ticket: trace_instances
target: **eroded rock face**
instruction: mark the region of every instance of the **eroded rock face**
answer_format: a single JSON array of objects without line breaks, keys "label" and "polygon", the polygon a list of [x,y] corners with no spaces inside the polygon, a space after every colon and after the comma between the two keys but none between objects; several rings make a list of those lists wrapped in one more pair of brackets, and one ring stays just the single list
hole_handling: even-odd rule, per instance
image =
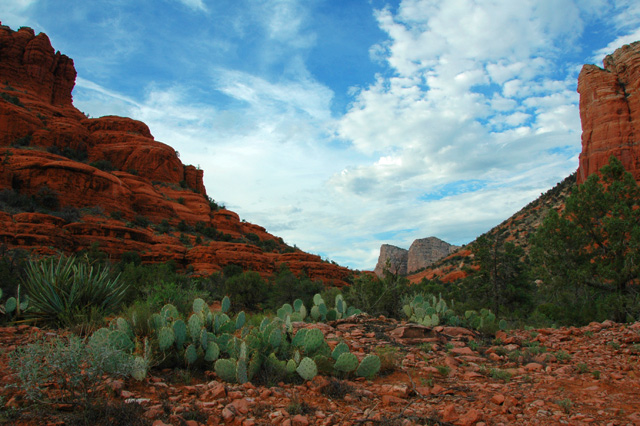
[{"label": "eroded rock face", "polygon": [[391,245],[383,244],[380,249],[380,253],[378,261],[374,271],[379,277],[383,277],[385,268],[391,273],[401,275],[407,275],[424,268],[432,264],[438,260],[447,256],[459,248],[433,236],[428,238],[418,239],[413,242],[409,250],[404,249]]},{"label": "eroded rock face", "polygon": [[[342,286],[351,273],[348,269],[322,261],[320,257],[301,252],[283,253],[291,250],[283,241],[257,225],[241,221],[237,214],[226,209],[212,210],[203,182],[203,171],[181,162],[176,151],[171,146],[155,140],[146,124],[129,118],[112,116],[89,119],[72,105],[71,92],[75,83],[76,72],[71,59],[53,50],[47,36],[25,27],[16,32],[0,24],[0,209],[0,243],[10,248],[23,248],[42,255],[76,252],[96,244],[116,262],[124,252],[136,251],[145,262],[165,262],[171,260],[184,267],[191,266],[199,273],[212,273],[232,263],[265,275],[273,274],[283,262],[295,273],[305,272],[310,278],[323,280],[327,285]],[[17,199],[42,198],[42,190],[54,197],[55,205],[10,205]]]},{"label": "eroded rock face", "polygon": [[636,180],[640,180],[640,41],[618,48],[612,55],[608,55],[603,61],[604,69],[591,65],[585,65],[579,75],[578,88],[580,95],[580,113],[582,125],[582,150],[577,178],[578,183],[584,182],[588,176],[607,164],[611,155],[618,157],[626,169],[633,174]]},{"label": "eroded rock face", "polygon": [[380,255],[376,266],[374,270],[375,274],[382,278],[385,268],[394,274],[403,275],[407,275],[407,270],[408,250],[395,246],[387,244],[383,244],[380,249]]},{"label": "eroded rock face", "polygon": [[420,269],[427,267],[443,257],[447,256],[459,248],[433,236],[427,238],[414,240],[408,252],[407,269],[407,273],[411,273]]}]

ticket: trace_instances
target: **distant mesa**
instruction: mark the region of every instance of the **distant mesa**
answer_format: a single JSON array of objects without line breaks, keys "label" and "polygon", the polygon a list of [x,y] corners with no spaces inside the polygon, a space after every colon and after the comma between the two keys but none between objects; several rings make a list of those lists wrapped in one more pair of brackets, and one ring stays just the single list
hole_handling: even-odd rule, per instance
[{"label": "distant mesa", "polygon": [[434,236],[426,238],[418,239],[413,242],[408,250],[391,245],[385,244],[381,246],[378,262],[374,270],[375,274],[381,277],[384,273],[386,267],[391,273],[401,275],[407,275],[431,265],[437,261],[447,256],[459,248],[459,246],[452,245]]}]

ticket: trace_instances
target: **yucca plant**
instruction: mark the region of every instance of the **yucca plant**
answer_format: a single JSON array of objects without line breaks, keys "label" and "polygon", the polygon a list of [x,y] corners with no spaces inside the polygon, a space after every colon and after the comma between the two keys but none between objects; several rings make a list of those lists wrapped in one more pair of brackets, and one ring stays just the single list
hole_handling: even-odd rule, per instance
[{"label": "yucca plant", "polygon": [[114,312],[121,304],[126,293],[127,285],[119,280],[119,276],[111,278],[108,268],[101,266],[94,266],[85,262],[78,262],[76,258],[62,256],[58,259],[52,258],[41,260],[30,260],[26,266],[23,287],[29,296],[30,302],[29,316],[35,319],[59,325],[70,325],[74,317],[84,318],[88,312],[97,308],[108,314]]}]

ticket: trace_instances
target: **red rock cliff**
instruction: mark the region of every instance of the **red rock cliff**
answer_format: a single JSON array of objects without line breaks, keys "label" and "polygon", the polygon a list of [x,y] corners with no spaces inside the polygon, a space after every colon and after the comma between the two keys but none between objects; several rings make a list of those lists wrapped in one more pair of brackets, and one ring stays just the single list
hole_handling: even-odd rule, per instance
[{"label": "red rock cliff", "polygon": [[620,159],[626,169],[632,173],[638,182],[640,179],[640,41],[618,48],[612,55],[608,55],[603,61],[604,69],[591,65],[585,65],[580,73],[578,83],[578,91],[580,95],[580,113],[582,125],[582,150],[577,178],[578,183],[582,183],[591,174],[597,171],[608,162],[610,156],[614,155]]},{"label": "red rock cliff", "polygon": [[146,262],[162,262],[172,260],[185,267],[192,266],[198,273],[212,273],[231,263],[269,275],[284,262],[295,274],[304,271],[313,279],[320,279],[329,284],[342,285],[351,271],[323,261],[319,257],[296,251],[258,225],[242,222],[234,212],[217,208],[206,195],[203,179],[203,171],[182,163],[173,147],[155,140],[146,124],[129,118],[111,116],[89,119],[72,105],[71,93],[75,83],[76,72],[72,60],[53,49],[47,36],[26,28],[15,31],[0,24],[0,245],[23,248],[43,254],[52,254],[60,251],[71,253],[84,249],[96,243],[116,261],[126,251],[136,251]]}]

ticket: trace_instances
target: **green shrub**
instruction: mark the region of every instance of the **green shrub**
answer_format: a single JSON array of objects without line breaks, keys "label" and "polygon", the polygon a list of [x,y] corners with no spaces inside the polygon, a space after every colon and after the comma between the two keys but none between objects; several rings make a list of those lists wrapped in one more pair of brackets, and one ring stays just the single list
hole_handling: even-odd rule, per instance
[{"label": "green shrub", "polygon": [[226,280],[224,287],[224,293],[232,299],[236,308],[239,309],[256,310],[260,308],[265,299],[264,297],[268,290],[267,284],[257,272],[249,271],[234,276]]},{"label": "green shrub", "polygon": [[100,170],[108,172],[116,170],[115,169],[115,168],[110,161],[105,159],[102,159],[95,162],[90,163],[90,167],[91,166]]},{"label": "green shrub", "polygon": [[118,280],[118,277],[112,278],[107,267],[92,265],[72,257],[66,258],[62,256],[57,259],[53,258],[37,261],[29,261],[26,268],[23,286],[30,300],[30,307],[29,316],[38,320],[58,325],[73,325],[73,318],[77,317],[82,318],[89,314],[92,309],[99,308],[105,315],[112,313],[119,308],[126,294],[127,286]]},{"label": "green shrub", "polygon": [[[134,357],[129,354],[115,348],[105,341],[87,345],[77,336],[72,335],[67,338],[42,339],[31,344],[20,347],[10,354],[9,366],[17,375],[19,387],[24,390],[28,399],[38,402],[64,402],[87,407],[90,399],[99,396],[93,391],[103,383],[102,376],[106,374],[116,377],[128,377],[134,369]],[[44,387],[54,383],[60,392],[44,392]]]}]

